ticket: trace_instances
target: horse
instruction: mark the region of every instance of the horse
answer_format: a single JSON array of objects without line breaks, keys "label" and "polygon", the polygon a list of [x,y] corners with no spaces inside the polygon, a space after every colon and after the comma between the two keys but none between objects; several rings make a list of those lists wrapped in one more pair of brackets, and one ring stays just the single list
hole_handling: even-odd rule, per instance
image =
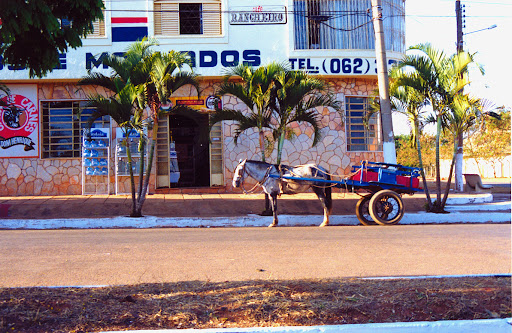
[{"label": "horse", "polygon": [[[329,225],[329,216],[332,210],[332,194],[330,183],[317,182],[309,180],[296,180],[287,179],[281,177],[296,177],[315,178],[326,180],[330,180],[331,178],[327,170],[315,164],[308,164],[294,167],[286,165],[282,165],[271,164],[259,161],[245,159],[239,163],[234,172],[233,183],[234,188],[241,187],[247,175],[251,177],[257,181],[257,185],[261,186],[266,194],[270,195],[273,217],[273,221],[268,227],[274,227],[278,225],[277,208],[277,196],[281,194],[295,194],[305,192],[311,187],[323,205],[324,213],[324,218],[320,228]],[[271,177],[270,175],[279,175],[282,176],[278,178]]]}]

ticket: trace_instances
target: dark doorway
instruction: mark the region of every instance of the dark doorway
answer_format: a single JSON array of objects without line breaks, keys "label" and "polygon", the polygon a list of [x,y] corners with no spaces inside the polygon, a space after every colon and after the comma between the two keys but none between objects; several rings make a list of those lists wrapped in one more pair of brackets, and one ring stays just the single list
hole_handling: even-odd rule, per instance
[{"label": "dark doorway", "polygon": [[173,187],[196,187],[209,186],[210,182],[209,157],[209,145],[207,136],[208,120],[208,115],[204,114],[194,119],[180,115],[173,115],[169,116],[170,137],[175,143],[176,150],[180,175],[179,183],[173,185]]}]

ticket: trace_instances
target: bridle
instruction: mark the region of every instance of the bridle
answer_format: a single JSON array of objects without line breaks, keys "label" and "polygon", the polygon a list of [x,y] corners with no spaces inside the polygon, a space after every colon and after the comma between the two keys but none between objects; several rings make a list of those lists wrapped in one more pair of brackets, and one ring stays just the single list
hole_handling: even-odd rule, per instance
[{"label": "bridle", "polygon": [[254,193],[255,189],[259,186],[262,186],[264,182],[268,179],[272,168],[271,164],[267,169],[265,174],[261,181],[257,182],[249,191],[245,190],[244,186],[245,176],[247,174],[246,169],[246,163],[247,159],[246,159],[239,163],[237,167],[237,169],[240,164],[243,164],[242,168],[238,173],[237,175],[240,175],[239,186],[243,190],[244,194],[249,194]]},{"label": "bridle", "polygon": [[247,159],[246,159],[239,163],[236,169],[238,169],[238,166],[240,166],[240,164],[243,164],[242,168],[238,173],[237,175],[241,176],[240,177],[239,183],[240,182],[239,186],[243,188],[243,184],[245,179],[246,171],[246,163]]}]

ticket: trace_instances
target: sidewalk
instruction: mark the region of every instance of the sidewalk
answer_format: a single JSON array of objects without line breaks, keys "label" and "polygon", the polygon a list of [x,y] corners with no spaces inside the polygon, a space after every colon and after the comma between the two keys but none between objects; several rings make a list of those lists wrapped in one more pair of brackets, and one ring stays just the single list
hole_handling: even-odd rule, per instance
[{"label": "sidewalk", "polygon": [[[221,227],[266,226],[271,223],[272,217],[258,215],[264,208],[263,194],[253,194],[249,195],[233,193],[219,194],[176,194],[156,194],[148,196],[143,208],[144,218],[128,218],[131,202],[130,196],[60,196],[0,197],[0,228],[14,229],[19,228],[37,229],[54,228],[98,228],[129,227],[140,228],[163,227]],[[475,194],[455,193],[450,195],[446,209],[451,214],[439,214],[425,213],[425,194],[403,195],[405,211],[401,224],[435,223],[484,223],[489,222],[510,223],[510,194]],[[322,221],[323,212],[320,202],[312,192],[290,196],[284,195],[278,199],[279,224],[288,226],[319,225]],[[356,204],[360,197],[355,194],[333,193],[333,211],[331,217],[331,225],[358,225],[359,221],[355,215]]]}]

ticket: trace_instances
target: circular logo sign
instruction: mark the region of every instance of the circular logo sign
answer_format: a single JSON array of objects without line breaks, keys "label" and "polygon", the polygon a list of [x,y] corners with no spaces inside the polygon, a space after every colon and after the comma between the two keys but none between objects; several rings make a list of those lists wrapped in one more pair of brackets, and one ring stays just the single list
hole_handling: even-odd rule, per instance
[{"label": "circular logo sign", "polygon": [[0,107],[0,136],[5,139],[16,137],[27,137],[35,131],[38,127],[39,119],[37,107],[31,100],[24,96],[13,94],[0,99],[3,103]]},{"label": "circular logo sign", "polygon": [[216,108],[217,105],[217,108],[222,109],[222,105],[221,101],[218,97],[214,96],[208,96],[206,100],[206,105],[207,109],[213,110],[217,109]]}]

